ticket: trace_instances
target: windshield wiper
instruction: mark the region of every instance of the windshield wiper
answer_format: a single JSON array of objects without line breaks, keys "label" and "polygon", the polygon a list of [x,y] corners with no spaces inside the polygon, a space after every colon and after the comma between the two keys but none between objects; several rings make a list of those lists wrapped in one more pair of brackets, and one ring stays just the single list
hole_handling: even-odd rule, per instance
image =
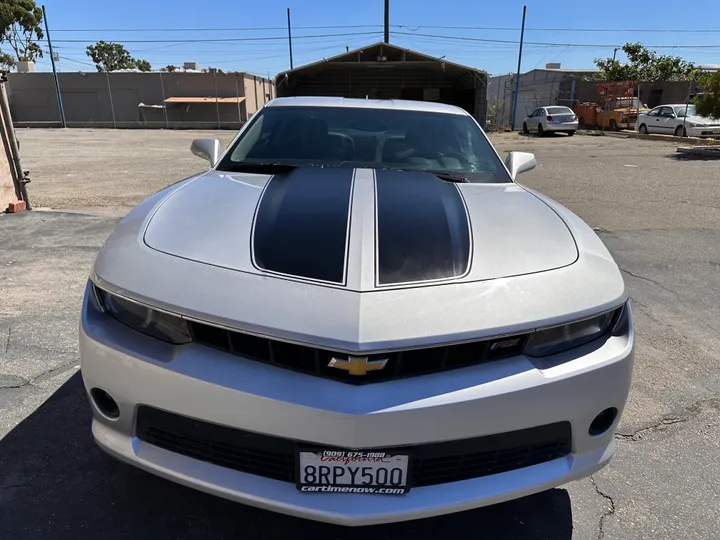
[{"label": "windshield wiper", "polygon": [[387,167],[383,170],[392,170],[406,172],[425,172],[434,175],[443,180],[458,183],[470,183],[469,179],[461,173],[454,173],[449,171],[437,170],[416,169]]},{"label": "windshield wiper", "polygon": [[432,174],[443,180],[451,182],[460,183],[469,183],[469,179],[461,174],[447,171],[437,171],[429,170],[425,171]]},{"label": "windshield wiper", "polygon": [[273,162],[260,162],[258,163],[244,162],[224,165],[220,170],[232,172],[242,172],[266,174],[277,174],[291,171],[303,165],[288,164]]}]

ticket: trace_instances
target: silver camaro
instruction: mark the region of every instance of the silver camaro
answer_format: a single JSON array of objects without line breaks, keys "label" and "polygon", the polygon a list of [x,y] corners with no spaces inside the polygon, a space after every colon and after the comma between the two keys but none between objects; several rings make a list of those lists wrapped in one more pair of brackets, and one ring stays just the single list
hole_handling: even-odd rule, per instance
[{"label": "silver camaro", "polygon": [[516,183],[516,175],[535,166],[533,154],[511,152],[503,162],[476,121],[461,108],[433,103],[308,97],[274,99],[257,112],[223,152],[216,139],[194,140],[191,151],[209,160],[210,170],[175,183],[143,201],[120,222],[98,254],[85,291],[80,328],[81,371],[93,411],[92,432],[96,443],[111,455],[159,476],[221,497],[286,514],[351,526],[394,522],[456,512],[521,497],[585,477],[607,465],[614,451],[613,433],[627,400],[633,364],[634,332],[627,291],[616,263],[593,230],[565,207]]}]

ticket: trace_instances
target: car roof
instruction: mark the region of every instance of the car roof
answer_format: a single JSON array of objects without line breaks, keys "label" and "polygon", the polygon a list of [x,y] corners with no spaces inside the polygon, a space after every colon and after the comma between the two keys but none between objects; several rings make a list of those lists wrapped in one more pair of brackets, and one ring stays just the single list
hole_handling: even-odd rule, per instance
[{"label": "car roof", "polygon": [[443,103],[388,99],[366,99],[317,96],[303,96],[299,97],[286,97],[276,98],[266,104],[266,107],[301,106],[362,108],[375,109],[388,109],[444,113],[448,114],[469,115],[467,111],[459,107]]}]

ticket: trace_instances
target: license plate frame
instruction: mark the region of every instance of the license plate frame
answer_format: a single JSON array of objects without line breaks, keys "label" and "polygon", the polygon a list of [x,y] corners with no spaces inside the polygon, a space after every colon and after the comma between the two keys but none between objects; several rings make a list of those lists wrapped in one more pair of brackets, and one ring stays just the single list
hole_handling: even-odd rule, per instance
[{"label": "license plate frame", "polygon": [[[407,449],[374,449],[352,450],[341,448],[327,448],[307,447],[303,446],[295,449],[296,489],[304,493],[350,493],[368,495],[389,495],[393,496],[404,495],[410,492],[412,487],[412,474],[413,454]],[[383,468],[388,469],[394,467],[379,467],[375,464],[363,461],[362,458],[377,460],[381,454],[391,463],[398,465],[405,464],[405,480],[404,485],[390,485],[391,470],[387,472],[388,483],[384,484],[374,483],[363,484],[358,482],[348,484],[335,482],[323,483],[318,482],[312,483],[304,482],[302,466],[314,463],[314,459],[308,457],[304,458],[303,454],[312,454],[316,456],[318,466],[322,464],[330,468],[329,475],[334,475],[333,480],[337,479],[337,471],[332,470],[335,466],[344,468],[346,472],[343,476],[349,476],[349,467],[369,467],[375,470]],[[375,475],[374,479],[378,480],[376,471],[355,471],[358,478],[362,473]],[[319,461],[322,456],[326,457],[328,461]],[[346,459],[351,461],[345,464]]]}]

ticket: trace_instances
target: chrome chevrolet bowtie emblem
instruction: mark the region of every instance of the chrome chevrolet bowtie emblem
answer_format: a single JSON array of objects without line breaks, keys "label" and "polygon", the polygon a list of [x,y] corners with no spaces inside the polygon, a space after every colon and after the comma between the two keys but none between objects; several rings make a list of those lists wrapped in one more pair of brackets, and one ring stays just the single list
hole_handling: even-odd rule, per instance
[{"label": "chrome chevrolet bowtie emblem", "polygon": [[333,357],[327,366],[347,371],[351,375],[360,376],[365,375],[369,372],[383,369],[388,361],[388,359],[370,360],[366,357],[353,357],[351,356],[346,359]]}]

